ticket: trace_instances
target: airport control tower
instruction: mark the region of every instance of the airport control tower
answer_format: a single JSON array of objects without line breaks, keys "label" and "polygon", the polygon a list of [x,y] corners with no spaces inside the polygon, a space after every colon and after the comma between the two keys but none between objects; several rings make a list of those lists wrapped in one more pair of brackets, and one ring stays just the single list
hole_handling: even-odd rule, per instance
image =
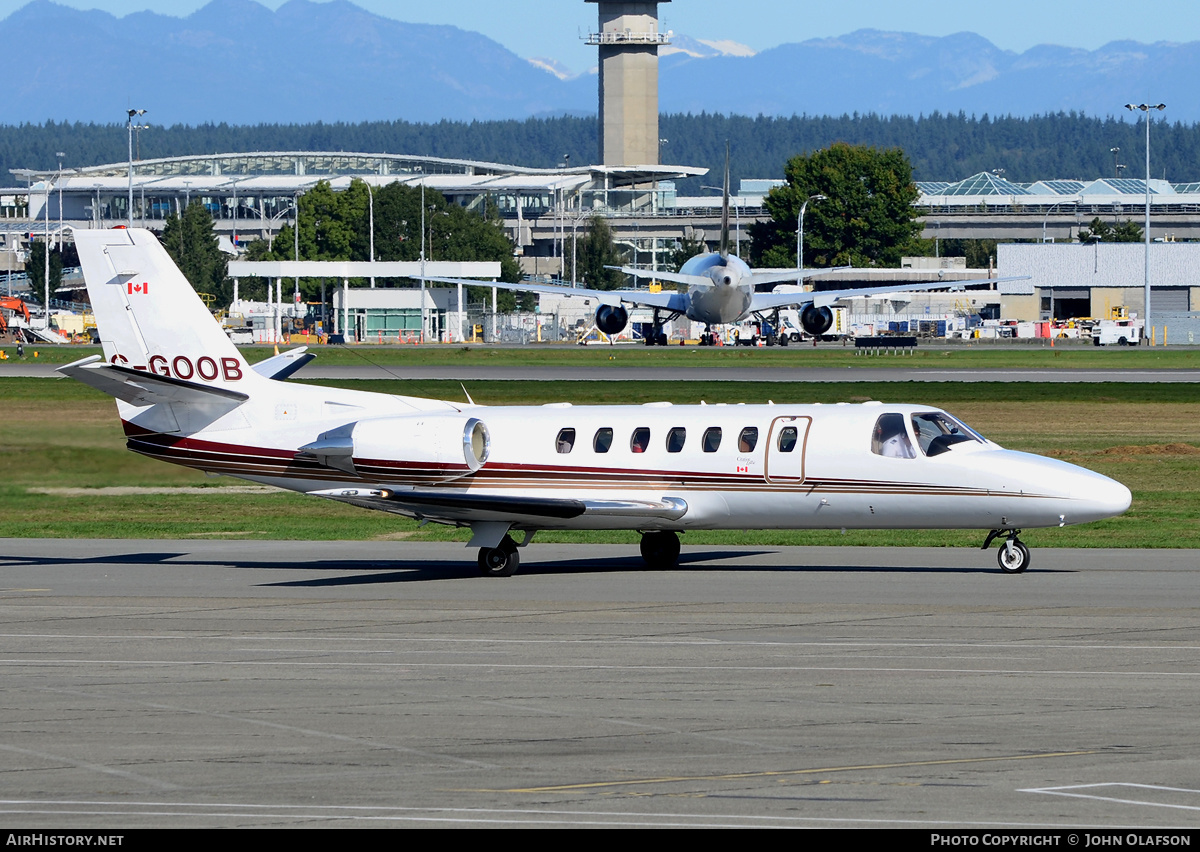
[{"label": "airport control tower", "polygon": [[669,35],[658,32],[658,4],[669,0],[655,0],[651,2],[620,2],[616,0],[585,0],[598,4],[599,31],[589,35],[588,43],[599,47],[599,82],[600,160],[603,165],[655,165],[659,164],[658,47],[669,43]]}]

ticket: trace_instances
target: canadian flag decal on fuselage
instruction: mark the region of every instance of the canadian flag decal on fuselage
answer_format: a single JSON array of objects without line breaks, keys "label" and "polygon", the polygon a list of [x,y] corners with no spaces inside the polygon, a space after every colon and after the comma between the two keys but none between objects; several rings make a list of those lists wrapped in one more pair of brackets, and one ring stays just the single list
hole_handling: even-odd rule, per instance
[{"label": "canadian flag decal on fuselage", "polygon": [[143,282],[137,285],[130,280],[127,285],[129,295],[137,294],[148,295],[148,282]]}]

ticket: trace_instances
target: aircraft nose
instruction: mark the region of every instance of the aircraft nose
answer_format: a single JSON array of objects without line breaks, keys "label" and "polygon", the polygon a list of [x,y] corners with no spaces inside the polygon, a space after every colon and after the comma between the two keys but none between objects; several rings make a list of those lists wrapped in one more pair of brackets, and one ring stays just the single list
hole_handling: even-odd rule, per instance
[{"label": "aircraft nose", "polygon": [[1128,510],[1132,501],[1131,491],[1125,485],[1106,476],[1080,468],[1070,488],[1071,499],[1077,508],[1065,519],[1069,523],[1075,523],[1110,518],[1121,514]]}]

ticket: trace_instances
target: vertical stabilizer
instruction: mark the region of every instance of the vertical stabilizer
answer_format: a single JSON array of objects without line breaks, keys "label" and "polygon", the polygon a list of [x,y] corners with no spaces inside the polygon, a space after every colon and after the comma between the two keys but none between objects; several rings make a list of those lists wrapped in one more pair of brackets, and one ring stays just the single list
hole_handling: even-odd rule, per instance
[{"label": "vertical stabilizer", "polygon": [[727,258],[729,250],[729,239],[730,229],[729,225],[730,201],[730,148],[727,140],[726,151],[726,157],[724,174],[721,229],[719,253],[722,258]]},{"label": "vertical stabilizer", "polygon": [[147,229],[116,229],[112,230],[76,230],[74,235],[106,362],[181,380],[237,387],[255,375],[160,243]]}]

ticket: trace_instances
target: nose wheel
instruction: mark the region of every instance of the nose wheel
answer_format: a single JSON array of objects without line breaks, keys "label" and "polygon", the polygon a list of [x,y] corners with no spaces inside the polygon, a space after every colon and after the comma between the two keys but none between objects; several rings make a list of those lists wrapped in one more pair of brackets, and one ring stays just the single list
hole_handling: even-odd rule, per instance
[{"label": "nose wheel", "polygon": [[1000,570],[1005,573],[1016,574],[1025,572],[1030,563],[1030,552],[1026,545],[1018,539],[1020,530],[992,530],[987,537],[982,549],[987,549],[995,538],[1008,533],[1007,537],[999,549],[997,559]]}]

